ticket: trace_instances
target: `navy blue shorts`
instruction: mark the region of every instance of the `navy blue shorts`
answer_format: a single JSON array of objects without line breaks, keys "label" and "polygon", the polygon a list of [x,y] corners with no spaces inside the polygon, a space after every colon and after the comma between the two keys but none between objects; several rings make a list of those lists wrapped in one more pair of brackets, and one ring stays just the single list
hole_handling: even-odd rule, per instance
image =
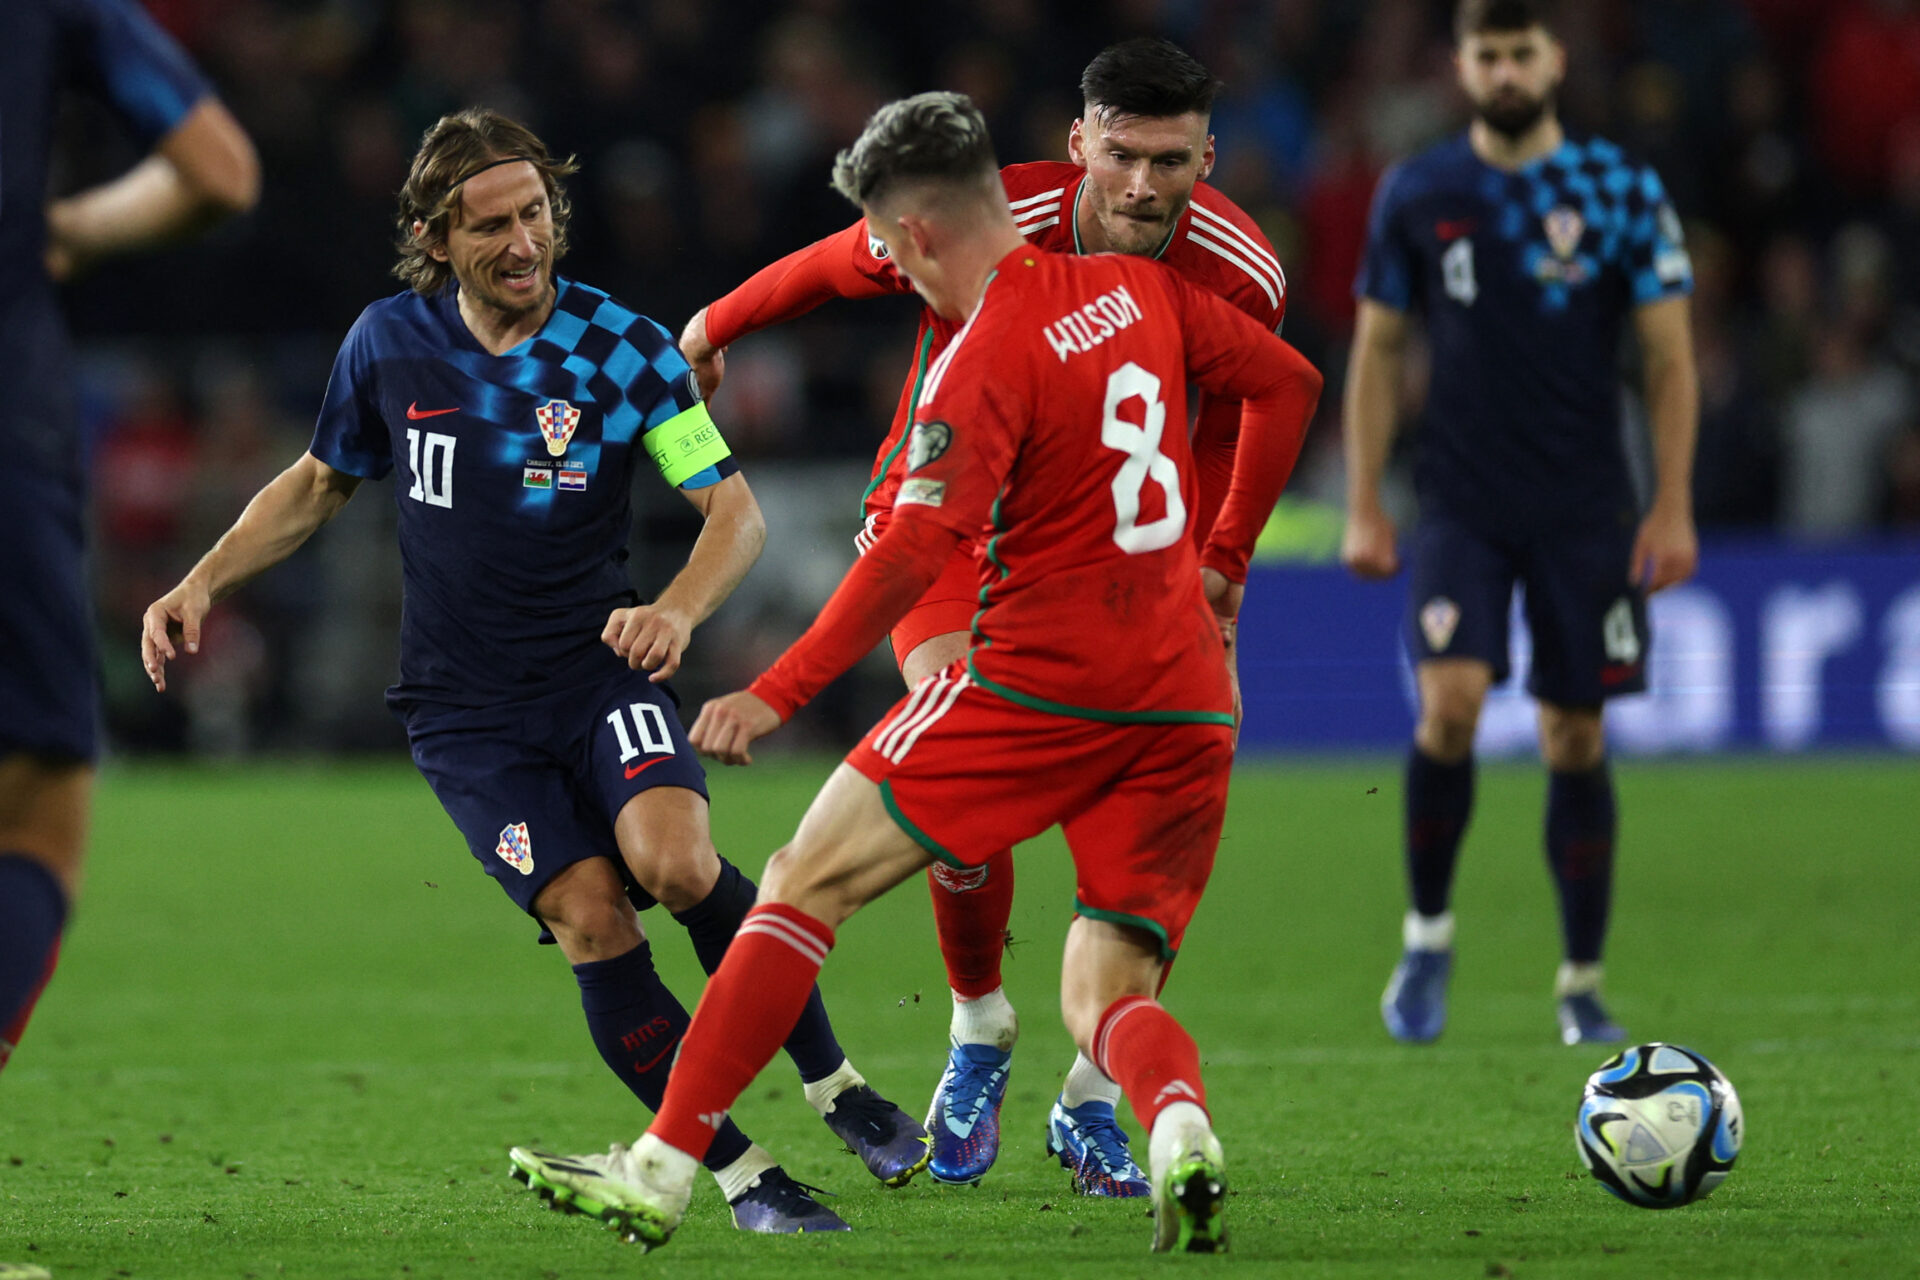
[{"label": "navy blue shorts", "polygon": [[1568,708],[1596,707],[1611,696],[1644,691],[1650,638],[1644,593],[1629,577],[1634,529],[1613,527],[1504,539],[1436,517],[1422,520],[1413,539],[1409,606],[1403,634],[1413,663],[1442,658],[1475,658],[1491,665],[1496,684],[1509,676],[1509,619],[1514,585],[1523,587],[1523,613],[1533,642],[1528,692],[1542,701]]},{"label": "navy blue shorts", "polygon": [[0,756],[22,751],[61,760],[90,761],[97,755],[99,706],[95,648],[84,546],[84,499],[78,485],[28,471],[26,483],[11,485],[0,499]]},{"label": "navy blue shorts", "polygon": [[642,908],[653,903],[633,886],[614,837],[614,821],[631,797],[658,785],[684,787],[706,797],[705,776],[677,715],[677,700],[667,687],[649,682],[646,673],[623,670],[611,678],[541,697],[474,709],[413,701],[404,715],[414,761],[482,866],[520,907],[532,915],[534,898],[560,870],[590,857],[611,858]]}]

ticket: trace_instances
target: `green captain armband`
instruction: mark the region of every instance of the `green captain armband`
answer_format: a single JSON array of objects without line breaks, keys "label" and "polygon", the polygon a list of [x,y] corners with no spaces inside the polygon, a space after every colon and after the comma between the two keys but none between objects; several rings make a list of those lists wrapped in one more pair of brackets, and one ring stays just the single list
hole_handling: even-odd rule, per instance
[{"label": "green captain armband", "polygon": [[645,433],[643,440],[646,449],[665,480],[676,487],[701,471],[729,457],[731,452],[712,420],[705,404],[701,402]]}]

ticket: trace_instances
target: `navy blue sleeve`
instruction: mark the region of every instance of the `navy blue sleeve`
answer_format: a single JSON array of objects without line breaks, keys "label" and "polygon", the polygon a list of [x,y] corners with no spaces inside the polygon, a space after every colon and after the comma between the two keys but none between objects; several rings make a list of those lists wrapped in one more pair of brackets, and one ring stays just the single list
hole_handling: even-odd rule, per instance
[{"label": "navy blue sleeve", "polygon": [[1633,203],[1636,213],[1629,227],[1624,250],[1633,303],[1638,306],[1668,297],[1691,294],[1693,282],[1690,256],[1684,245],[1684,234],[1681,222],[1658,177],[1650,167],[1641,167],[1633,178],[1639,200]]},{"label": "navy blue sleeve", "polygon": [[83,86],[98,92],[116,111],[143,144],[150,147],[174,129],[203,97],[211,92],[210,85],[185,52],[135,0],[58,0]]},{"label": "navy blue sleeve", "polygon": [[372,307],[362,314],[344,340],[333,367],[309,452],[334,469],[367,479],[383,479],[394,466],[390,434],[378,408],[372,381],[372,332],[376,323]]},{"label": "navy blue sleeve", "polygon": [[1367,241],[1354,288],[1355,297],[1374,301],[1405,312],[1413,306],[1419,271],[1418,257],[1405,234],[1400,216],[1404,166],[1395,166],[1384,175],[1377,189],[1370,214]]}]

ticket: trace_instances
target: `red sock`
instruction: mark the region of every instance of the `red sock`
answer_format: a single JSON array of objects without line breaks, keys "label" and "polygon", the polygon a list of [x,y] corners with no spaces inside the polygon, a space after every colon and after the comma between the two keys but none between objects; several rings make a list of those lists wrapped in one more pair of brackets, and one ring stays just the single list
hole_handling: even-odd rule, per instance
[{"label": "red sock", "polygon": [[830,928],[805,913],[780,903],[755,907],[743,920],[718,970],[709,979],[668,1079],[665,1096],[649,1132],[681,1151],[703,1159],[728,1110],[780,1048],[798,1020],[835,936]]},{"label": "red sock", "polygon": [[953,991],[971,1000],[989,994],[1002,986],[1001,961],[1004,952],[1014,889],[1012,850],[1002,850],[977,867],[960,870],[935,862],[928,874],[939,942]]},{"label": "red sock", "polygon": [[1123,1091],[1143,1129],[1149,1134],[1160,1112],[1171,1103],[1185,1101],[1206,1107],[1197,1046],[1184,1029],[1157,1001],[1144,996],[1128,996],[1114,1002],[1101,1017],[1095,1036],[1093,1060]]}]

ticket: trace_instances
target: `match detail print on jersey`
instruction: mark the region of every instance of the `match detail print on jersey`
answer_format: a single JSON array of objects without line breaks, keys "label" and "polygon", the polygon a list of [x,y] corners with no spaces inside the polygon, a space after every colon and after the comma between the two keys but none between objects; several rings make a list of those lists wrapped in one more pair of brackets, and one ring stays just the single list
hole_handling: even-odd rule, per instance
[{"label": "match detail print on jersey", "polygon": [[730,456],[730,451],[703,402],[694,405],[647,432],[643,438],[644,446],[665,480],[675,486]]}]

